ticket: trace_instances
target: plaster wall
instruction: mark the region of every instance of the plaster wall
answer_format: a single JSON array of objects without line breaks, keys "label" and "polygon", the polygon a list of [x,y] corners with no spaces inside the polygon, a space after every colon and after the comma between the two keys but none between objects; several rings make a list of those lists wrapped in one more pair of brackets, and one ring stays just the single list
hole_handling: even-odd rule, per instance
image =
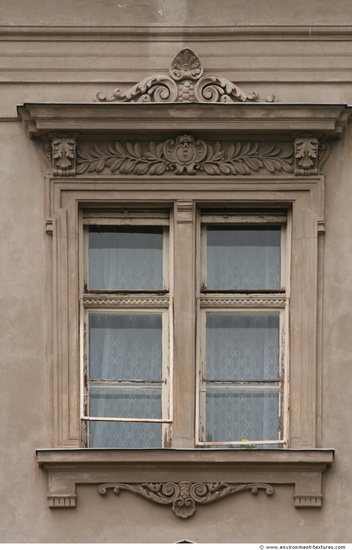
[{"label": "plaster wall", "polygon": [[17,118],[16,105],[28,102],[63,102],[92,101],[99,90],[109,93],[117,86],[124,90],[148,75],[166,72],[172,58],[183,47],[189,46],[198,53],[207,72],[224,75],[249,93],[255,88],[263,96],[273,93],[283,102],[333,102],[352,103],[352,21],[352,5],[348,0],[295,2],[225,0],[219,4],[205,0],[160,0],[111,2],[96,0],[79,0],[75,2],[32,0],[30,10],[26,0],[0,1],[0,160],[1,164],[0,269],[1,316],[0,321],[1,375],[0,393],[2,420],[0,424],[1,455],[0,482],[0,540],[4,542],[172,542],[185,538],[198,542],[352,542],[351,458],[352,450],[351,424],[352,348],[351,334],[352,313],[352,254],[349,242],[352,231],[351,156],[352,128],[348,127],[341,139],[333,143],[330,157],[324,169],[326,177],[324,254],[320,257],[324,268],[322,309],[323,339],[320,348],[321,393],[320,446],[337,450],[333,467],[323,474],[324,501],[322,509],[294,509],[291,487],[277,487],[274,496],[244,494],[201,507],[191,519],[184,521],[173,515],[167,507],[158,506],[128,493],[102,498],[93,486],[79,486],[77,509],[50,510],[46,504],[47,474],[39,469],[35,457],[35,449],[53,447],[52,380],[53,359],[49,328],[51,320],[51,237],[45,233],[43,164],[33,143]]}]

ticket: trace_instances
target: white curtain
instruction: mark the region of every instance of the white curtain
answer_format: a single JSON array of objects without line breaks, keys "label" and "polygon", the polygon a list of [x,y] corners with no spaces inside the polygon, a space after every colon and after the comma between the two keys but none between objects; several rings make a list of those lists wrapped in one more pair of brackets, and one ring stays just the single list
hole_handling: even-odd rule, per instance
[{"label": "white curtain", "polygon": [[133,227],[121,226],[91,226],[89,234],[89,288],[96,290],[160,290],[163,286],[163,231],[161,227],[149,227],[137,226]]},{"label": "white curtain", "polygon": [[211,313],[207,315],[206,340],[206,438],[210,441],[239,441],[243,439],[254,440],[274,440],[278,439],[279,369],[279,315],[238,315],[232,313],[220,314]]},{"label": "white curtain", "polygon": [[223,226],[209,226],[207,232],[207,288],[214,290],[275,290],[280,289],[281,285],[280,277],[281,269],[280,238],[280,228],[227,228]]}]

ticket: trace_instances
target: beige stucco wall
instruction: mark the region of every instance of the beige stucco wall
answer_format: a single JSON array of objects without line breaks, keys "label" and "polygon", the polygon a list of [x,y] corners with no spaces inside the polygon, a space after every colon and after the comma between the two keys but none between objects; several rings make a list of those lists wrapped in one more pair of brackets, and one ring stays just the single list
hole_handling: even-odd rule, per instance
[{"label": "beige stucco wall", "polygon": [[[324,474],[324,503],[322,509],[294,509],[292,496],[293,488],[279,486],[270,500],[264,495],[241,494],[202,508],[188,521],[179,520],[167,507],[161,507],[127,493],[103,498],[90,486],[79,487],[77,509],[50,510],[46,504],[47,474],[37,467],[35,449],[53,446],[52,387],[52,350],[48,328],[51,312],[50,286],[50,237],[45,232],[43,166],[36,149],[16,116],[16,104],[39,102],[92,101],[99,90],[110,92],[118,86],[124,89],[148,75],[166,71],[172,58],[182,47],[190,46],[197,52],[209,72],[224,75],[250,93],[255,88],[263,95],[274,93],[283,102],[333,102],[352,103],[352,35],[345,26],[352,23],[352,5],[349,0],[267,1],[226,0],[219,3],[205,0],[124,0],[120,1],[80,0],[74,2],[31,0],[30,4],[25,0],[0,1],[0,157],[1,161],[0,272],[1,315],[0,320],[1,379],[0,540],[4,542],[172,542],[185,538],[198,542],[352,542],[351,512],[352,456],[351,420],[352,354],[352,285],[351,218],[352,127],[348,128],[340,141],[334,142],[325,170],[326,177],[324,257],[323,334],[321,370],[322,390],[321,447],[337,449],[333,468]],[[169,27],[171,34],[134,37],[134,26]],[[190,30],[175,37],[171,27],[195,27],[204,25],[209,35],[192,37]],[[99,25],[106,27],[121,26],[121,40],[117,29],[101,41],[97,38]],[[71,27],[92,26],[91,40],[86,34],[77,40]],[[311,27],[285,38],[283,26],[311,25]],[[274,40],[267,34],[253,33],[257,26],[277,26]],[[226,41],[211,35],[216,26],[227,26]],[[52,35],[35,35],[30,26],[52,29]],[[54,26],[62,26],[72,34],[58,33]],[[247,35],[238,33],[242,25],[250,27]],[[331,25],[331,41],[324,27]]]}]

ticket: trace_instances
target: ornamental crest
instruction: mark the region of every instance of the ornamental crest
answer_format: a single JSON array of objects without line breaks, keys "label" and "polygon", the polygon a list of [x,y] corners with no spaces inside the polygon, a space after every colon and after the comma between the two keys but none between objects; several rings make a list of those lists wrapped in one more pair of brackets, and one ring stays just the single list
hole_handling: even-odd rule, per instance
[{"label": "ornamental crest", "polygon": [[255,91],[248,95],[236,85],[225,77],[210,75],[203,76],[204,69],[197,54],[189,48],[184,48],[174,57],[169,68],[169,75],[164,74],[154,75],[147,77],[122,94],[117,87],[109,97],[100,91],[97,95],[97,100],[101,102],[123,102],[186,103],[219,103],[253,102],[260,101],[271,102],[275,101],[275,96],[271,95],[264,99],[260,97]]},{"label": "ornamental crest", "polygon": [[202,140],[195,140],[192,136],[188,135],[177,136],[176,140],[166,140],[164,147],[164,155],[167,160],[175,166],[175,174],[181,174],[185,169],[188,174],[195,174],[196,172],[195,167],[198,167],[200,161],[202,161],[206,155],[207,151],[207,144]]}]

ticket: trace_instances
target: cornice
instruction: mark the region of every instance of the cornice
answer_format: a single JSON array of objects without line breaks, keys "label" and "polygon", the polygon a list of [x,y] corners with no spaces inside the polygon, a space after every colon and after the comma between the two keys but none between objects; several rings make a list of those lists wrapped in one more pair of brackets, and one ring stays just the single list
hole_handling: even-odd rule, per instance
[{"label": "cornice", "polygon": [[0,41],[75,41],[91,42],[114,41],[148,41],[152,40],[165,42],[178,41],[184,42],[207,41],[222,41],[235,40],[246,41],[275,41],[284,40],[295,41],[299,40],[306,41],[350,41],[352,37],[352,25],[302,25],[298,26],[290,25],[247,26],[243,25],[235,26],[194,26],[150,25],[148,26],[27,26],[0,26]]},{"label": "cornice", "polygon": [[342,133],[352,113],[352,107],[345,104],[329,103],[325,104],[305,103],[230,103],[224,104],[180,103],[176,102],[168,104],[122,103],[26,103],[17,107],[18,113],[32,138],[46,138],[54,133],[99,134],[112,134],[123,135],[136,133],[140,136],[160,132],[182,132],[186,131],[211,132],[226,134],[266,134],[277,133],[289,135],[305,132],[317,132],[321,135],[337,137]]}]

